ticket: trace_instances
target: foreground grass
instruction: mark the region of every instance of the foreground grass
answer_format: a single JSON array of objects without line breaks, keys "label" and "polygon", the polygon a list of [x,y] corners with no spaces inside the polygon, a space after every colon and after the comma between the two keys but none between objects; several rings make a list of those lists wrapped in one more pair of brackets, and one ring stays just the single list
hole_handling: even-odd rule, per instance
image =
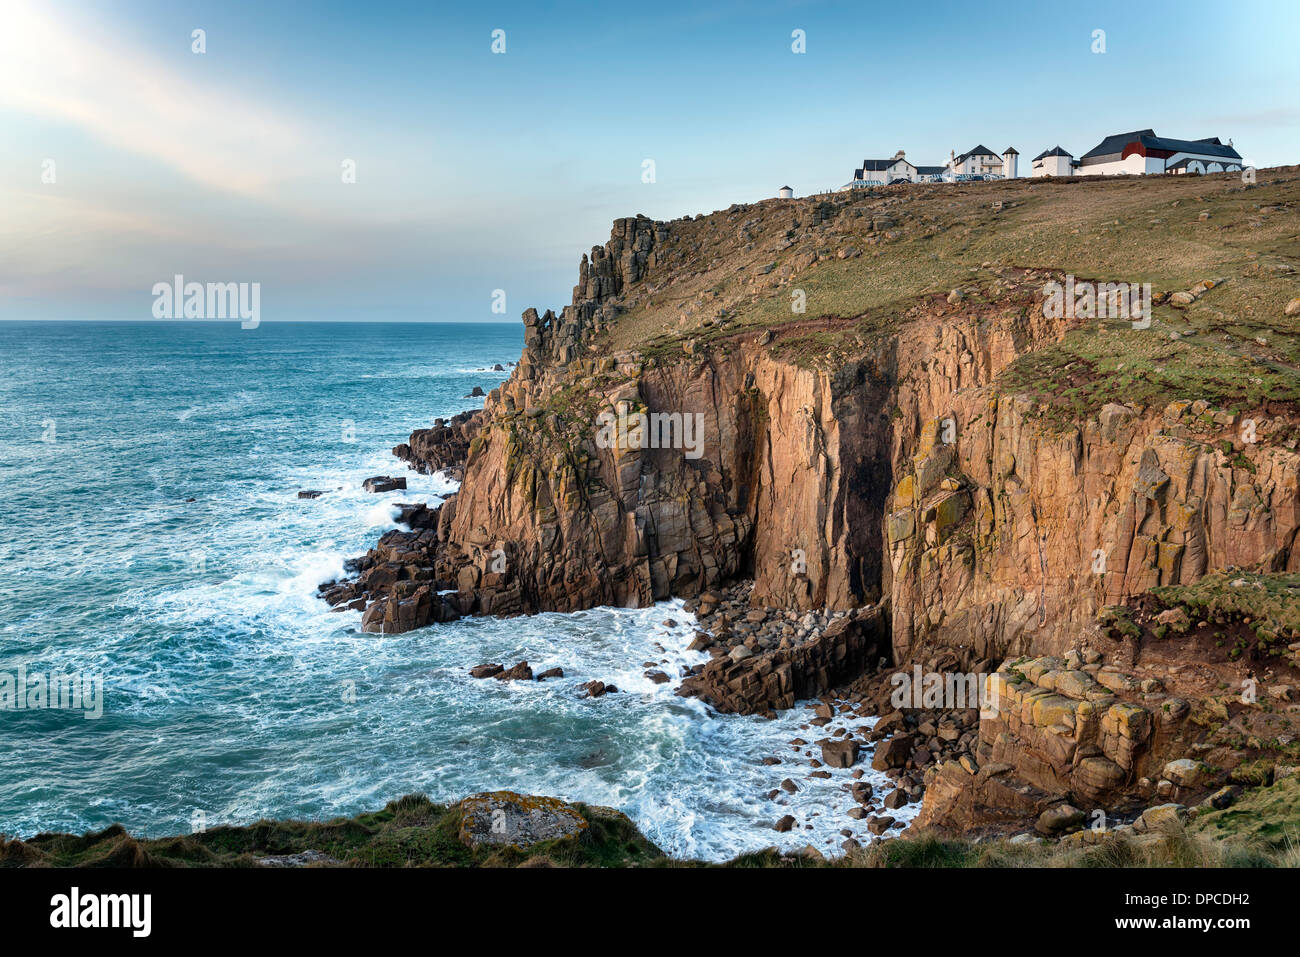
[{"label": "foreground grass", "polygon": [[590,825],[580,839],[539,843],[525,851],[509,847],[470,850],[457,838],[461,817],[456,808],[435,804],[422,795],[407,795],[377,812],[323,822],[297,821],[260,821],[247,827],[218,827],[198,834],[157,839],[134,839],[119,824],[87,835],[42,834],[25,841],[0,841],[0,867],[254,867],[264,858],[316,851],[347,867],[512,867],[516,866],[631,867],[665,860],[663,852],[641,834],[627,817],[613,810],[580,804],[574,805]]},{"label": "foreground grass", "polygon": [[575,804],[590,826],[577,840],[544,842],[526,849],[504,848],[469,850],[456,837],[460,818],[455,808],[435,804],[418,794],[389,803],[382,811],[326,822],[264,821],[245,827],[222,827],[191,836],[136,840],[118,825],[87,835],[43,834],[26,841],[0,841],[0,867],[256,867],[264,857],[316,852],[331,858],[330,866],[373,867],[699,867],[760,868],[1019,868],[1300,867],[1300,779],[1290,779],[1252,791],[1232,808],[1200,816],[1187,826],[1176,824],[1155,835],[1108,834],[1087,845],[1041,841],[1014,843],[1004,840],[974,841],[922,833],[885,841],[827,861],[814,854],[781,855],[774,849],[743,855],[721,865],[671,859],[642,835],[626,816],[606,808]]}]

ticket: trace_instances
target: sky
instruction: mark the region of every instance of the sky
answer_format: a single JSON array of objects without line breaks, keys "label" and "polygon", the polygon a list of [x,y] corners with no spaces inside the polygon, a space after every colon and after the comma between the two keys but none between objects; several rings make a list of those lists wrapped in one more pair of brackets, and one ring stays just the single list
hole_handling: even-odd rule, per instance
[{"label": "sky", "polygon": [[[1300,4],[1290,0],[1054,3],[930,3],[880,16],[881,5],[819,2],[490,3],[125,0],[0,0],[0,319],[150,319],[156,282],[259,282],[262,320],[516,321],[526,307],[558,309],[569,302],[581,254],[607,241],[614,218],[639,214],[666,220],[766,198],[788,184],[800,195],[843,185],[863,159],[903,151],[916,164],[935,165],[978,144],[1021,152],[1021,176],[1033,155],[1058,144],[1079,156],[1110,133],[1146,128],[1177,138],[1230,137],[1247,161],[1259,167],[1300,163]],[[504,52],[493,52],[494,31],[504,31]]]}]

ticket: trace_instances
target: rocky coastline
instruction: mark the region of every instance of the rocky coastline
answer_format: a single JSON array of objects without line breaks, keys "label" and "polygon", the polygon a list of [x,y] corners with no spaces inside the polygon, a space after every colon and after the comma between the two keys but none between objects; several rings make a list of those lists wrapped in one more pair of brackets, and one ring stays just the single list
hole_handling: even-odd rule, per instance
[{"label": "rocky coastline", "polygon": [[[1226,809],[1248,789],[1287,779],[1300,759],[1293,731],[1300,582],[1300,389],[1275,334],[1224,347],[1213,323],[1224,309],[1282,315],[1295,279],[1264,238],[1248,266],[1195,284],[1182,277],[1207,265],[1198,258],[1163,279],[1156,322],[1140,329],[1048,314],[1042,289],[1066,273],[1046,242],[1010,211],[1021,205],[1083,217],[1076,189],[1024,181],[951,191],[878,189],[841,197],[772,201],[664,223],[641,216],[616,221],[608,242],[582,258],[571,304],[558,313],[525,311],[525,351],[483,406],[416,431],[393,454],[419,473],[442,472],[462,484],[438,506],[401,505],[400,524],[320,592],[333,607],[361,611],[361,630],[392,635],[473,615],[507,616],[684,598],[699,627],[692,647],[712,660],[668,679],[721,712],[767,715],[811,699],[810,734],[773,762],[798,760],[813,771],[868,763],[894,783],[887,795],[850,785],[873,836],[898,829],[888,812],[920,803],[917,827],[951,833],[1037,835],[1086,843],[1108,827],[1150,832],[1146,817]],[[1135,199],[1118,184],[1093,184],[1121,218],[1142,216],[1135,203],[1212,206],[1219,229],[1239,219],[1263,238],[1294,225],[1300,178],[1283,171],[1247,193],[1230,180],[1148,187],[1160,196]],[[895,707],[890,680],[911,673],[977,676],[985,706]],[[701,453],[645,441],[644,429],[599,442],[600,415],[700,417]],[[774,314],[768,304],[806,288],[829,290],[814,318]],[[867,259],[903,288],[852,293]],[[1035,251],[979,260],[971,247],[1015,249],[1032,239]],[[874,719],[868,731],[835,726],[838,715]],[[1113,228],[1101,219],[1086,226],[1099,240]],[[1174,232],[1201,230],[1206,217],[1193,217]],[[798,822],[773,814],[778,830]]]}]

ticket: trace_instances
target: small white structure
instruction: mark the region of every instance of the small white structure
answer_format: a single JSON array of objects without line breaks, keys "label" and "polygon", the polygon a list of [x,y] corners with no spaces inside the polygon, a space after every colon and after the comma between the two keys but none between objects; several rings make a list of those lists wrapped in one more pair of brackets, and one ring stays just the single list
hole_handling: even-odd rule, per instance
[{"label": "small white structure", "polygon": [[793,198],[793,188],[787,185],[781,187],[778,192],[778,197],[785,199]]},{"label": "small white structure", "polygon": [[1003,160],[1002,173],[1003,177],[1008,179],[1017,177],[1017,164],[1018,152],[1013,147],[1009,147],[1002,153],[1002,162]]},{"label": "small white structure", "polygon": [[1075,162],[1071,154],[1058,145],[1051,149],[1043,151],[1031,161],[1031,178],[1050,176],[1059,177],[1072,175]]},{"label": "small white structure", "polygon": [[1226,144],[1216,137],[1188,141],[1157,136],[1152,129],[1110,135],[1081,157],[1075,169],[1076,175],[1109,175],[1240,171],[1243,166],[1242,158],[1230,141]]}]

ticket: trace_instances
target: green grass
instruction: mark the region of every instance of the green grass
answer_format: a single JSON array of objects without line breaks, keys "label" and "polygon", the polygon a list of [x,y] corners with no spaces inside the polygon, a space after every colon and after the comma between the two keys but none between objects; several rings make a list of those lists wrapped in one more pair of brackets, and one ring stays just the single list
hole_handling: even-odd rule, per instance
[{"label": "green grass", "polygon": [[0,841],[0,867],[255,867],[260,857],[318,851],[350,867],[622,867],[832,868],[1189,867],[1264,867],[1300,865],[1296,844],[1300,830],[1300,779],[1289,778],[1271,787],[1252,790],[1230,809],[1201,815],[1187,826],[1177,825],[1155,837],[1107,834],[1096,843],[1082,846],[1038,840],[1014,844],[1002,839],[975,841],[924,832],[881,842],[829,860],[817,856],[783,855],[772,849],[744,854],[720,865],[668,858],[620,812],[581,804],[574,805],[590,826],[576,839],[538,843],[525,850],[507,847],[470,850],[457,839],[460,818],[455,809],[433,803],[421,795],[409,795],[376,812],[324,822],[261,821],[246,827],[221,827],[186,837],[135,839],[119,826],[83,835],[43,834],[25,841]]},{"label": "green grass", "polygon": [[[1218,624],[1250,620],[1256,638],[1264,650],[1280,653],[1284,644],[1300,639],[1300,573],[1261,573],[1230,570],[1207,574],[1193,584],[1153,588],[1152,593],[1165,608],[1183,607],[1192,621],[1202,620]],[[1242,583],[1234,587],[1233,581]]]},{"label": "green grass", "polygon": [[218,827],[191,836],[136,840],[118,825],[85,835],[42,834],[25,841],[0,841],[0,866],[85,867],[241,867],[256,866],[259,857],[295,854],[310,850],[320,852],[351,867],[502,867],[525,866],[608,867],[640,866],[665,861],[664,854],[623,815],[608,809],[575,804],[589,826],[577,839],[539,843],[525,850],[491,847],[471,850],[458,840],[460,816],[455,808],[435,804],[422,795],[409,795],[389,804],[380,811],[323,822],[297,821],[261,821],[245,827]]}]

